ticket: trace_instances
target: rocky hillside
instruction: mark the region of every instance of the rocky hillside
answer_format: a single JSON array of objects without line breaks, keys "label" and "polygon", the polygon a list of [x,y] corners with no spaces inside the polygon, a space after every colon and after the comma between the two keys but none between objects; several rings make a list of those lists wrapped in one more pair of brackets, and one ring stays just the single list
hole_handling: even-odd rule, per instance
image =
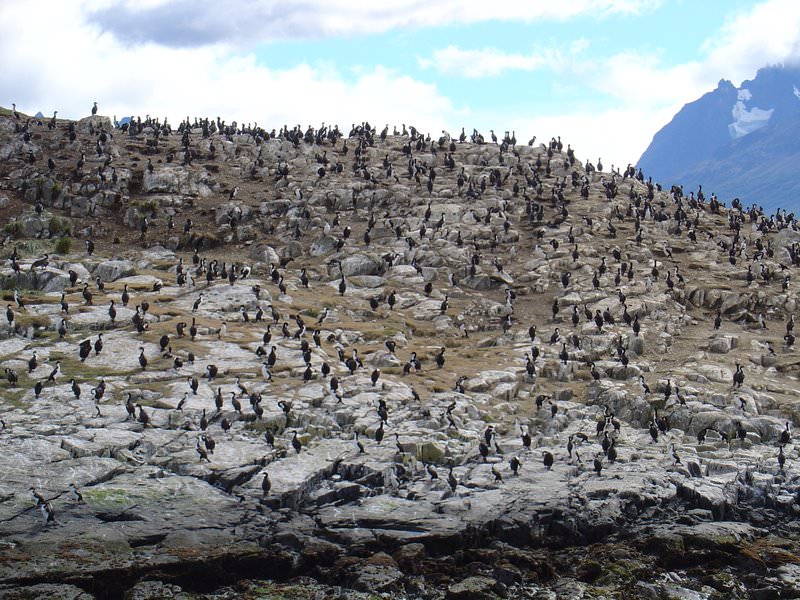
[{"label": "rocky hillside", "polygon": [[124,598],[496,598],[769,598],[800,593],[797,528],[799,464],[793,429],[799,415],[793,330],[799,237],[794,220],[679,196],[631,176],[587,170],[569,148],[468,135],[431,139],[405,127],[267,131],[223,122],[197,121],[176,127],[142,120],[120,130],[104,117],[38,121],[6,111],[0,118],[0,205],[4,226],[2,278],[7,313],[0,329],[0,462],[0,597]]},{"label": "rocky hillside", "polygon": [[754,79],[745,81],[737,89],[730,81],[721,80],[717,88],[683,107],[673,119],[656,134],[637,164],[665,186],[683,185],[686,193],[695,192],[701,184],[707,197],[712,193],[729,201],[737,197],[746,204],[754,203],[773,213],[779,207],[796,213],[800,209],[800,187],[794,174],[794,168],[800,158],[800,146],[797,142],[800,131],[800,67],[775,67],[761,68]]}]

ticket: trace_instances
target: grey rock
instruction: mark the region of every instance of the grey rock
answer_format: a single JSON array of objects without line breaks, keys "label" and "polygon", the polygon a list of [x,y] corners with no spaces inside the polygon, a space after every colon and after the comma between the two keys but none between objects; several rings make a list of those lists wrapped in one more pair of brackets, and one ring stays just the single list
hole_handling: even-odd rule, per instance
[{"label": "grey rock", "polygon": [[172,584],[167,584],[160,581],[144,581],[138,583],[124,593],[124,600],[159,600],[169,598],[187,598],[190,596],[183,594],[179,586]]},{"label": "grey rock", "polygon": [[250,258],[255,261],[263,263],[266,265],[272,264],[276,265],[280,265],[280,259],[275,249],[268,245],[262,244],[252,246],[250,253]]},{"label": "grey rock", "polygon": [[499,597],[494,592],[498,581],[490,577],[480,576],[472,576],[464,579],[457,583],[450,585],[447,590],[446,598],[449,600],[493,600]]},{"label": "grey rock", "polygon": [[17,587],[13,586],[0,585],[0,599],[5,600],[94,600],[95,596],[86,592],[77,586],[62,583],[56,584],[42,583],[40,584],[30,585]]},{"label": "grey rock", "polygon": [[93,277],[99,277],[105,282],[112,282],[124,277],[135,275],[135,268],[132,262],[125,260],[109,260],[97,264],[92,273]]},{"label": "grey rock", "polygon": [[[377,276],[382,274],[383,270],[383,263],[378,259],[366,254],[359,253],[350,255],[342,259],[340,263],[341,269],[345,276]],[[329,265],[329,276],[334,276],[338,275],[340,265],[336,265],[332,272]]]},{"label": "grey rock", "polygon": [[314,241],[311,246],[309,252],[312,257],[318,257],[329,253],[334,250],[336,243],[336,239],[331,236],[327,235],[319,238]]}]

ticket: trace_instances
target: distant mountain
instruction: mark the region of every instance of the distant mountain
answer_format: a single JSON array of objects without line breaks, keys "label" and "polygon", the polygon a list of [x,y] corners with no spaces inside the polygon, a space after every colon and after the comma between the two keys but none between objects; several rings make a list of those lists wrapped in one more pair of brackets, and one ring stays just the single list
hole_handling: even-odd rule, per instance
[{"label": "distant mountain", "polygon": [[646,175],[667,187],[674,184],[683,185],[685,193],[696,190],[702,184],[706,197],[713,193],[727,202],[738,196],[744,205],[757,204],[770,211],[780,207],[800,214],[800,179],[795,172],[800,161],[800,67],[773,66],[760,69],[753,80],[744,81],[738,89],[729,81],[721,80],[716,89],[683,107],[670,122],[657,133],[638,163]]}]

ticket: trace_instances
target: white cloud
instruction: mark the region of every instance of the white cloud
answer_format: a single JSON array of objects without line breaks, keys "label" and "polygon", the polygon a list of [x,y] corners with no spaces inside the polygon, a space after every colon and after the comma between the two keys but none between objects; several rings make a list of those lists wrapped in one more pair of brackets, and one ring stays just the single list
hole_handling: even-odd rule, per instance
[{"label": "white cloud", "polygon": [[684,105],[715,89],[720,79],[730,79],[737,87],[743,80],[753,78],[759,68],[772,64],[797,64],[800,59],[800,3],[793,0],[768,0],[729,18],[721,29],[706,40],[697,59],[674,65],[665,64],[662,54],[622,51],[605,58],[591,59],[565,63],[568,69],[575,69],[585,83],[598,91],[615,99],[617,105],[614,109],[593,113],[582,111],[569,114],[536,118],[529,126],[561,133],[565,140],[574,140],[580,157],[586,151],[590,156],[601,155],[618,164],[636,161],[655,135]]},{"label": "white cloud", "polygon": [[[101,114],[166,116],[175,124],[187,116],[220,116],[228,121],[251,122],[256,119],[262,126],[279,127],[284,124],[335,123],[348,128],[352,122],[413,123],[424,130],[439,131],[459,110],[433,86],[379,65],[348,76],[335,68],[315,68],[304,63],[287,69],[271,69],[257,63],[254,55],[233,53],[229,47],[219,44],[197,48],[166,48],[150,43],[133,47],[122,44],[112,36],[82,23],[72,4],[56,5],[40,0],[36,6],[0,4],[0,53],[16,57],[0,70],[0,89],[13,96],[2,101],[7,105],[15,101],[20,109],[32,114],[39,110],[49,115],[56,108],[63,117],[76,118],[87,115],[94,99],[99,102]],[[28,22],[31,12],[47,10],[49,16],[34,27],[22,27],[17,24]]]},{"label": "white cloud", "polygon": [[497,2],[485,2],[474,0],[395,0],[390,4],[368,0],[229,0],[150,0],[144,4],[136,0],[94,0],[87,15],[95,24],[128,43],[141,43],[151,41],[168,46],[199,46],[222,42],[237,44],[277,39],[376,34],[399,28],[416,28],[456,24],[469,24],[488,21],[506,21],[567,20],[583,14],[599,18],[614,14],[636,15],[654,9],[662,0],[562,0],[558,3],[536,2],[529,0],[501,0]]},{"label": "white cloud", "polygon": [[695,99],[701,94],[714,88],[717,80],[712,83],[704,73],[704,66],[696,61],[673,65],[664,65],[659,54],[649,54],[630,51],[623,51],[604,59],[583,63],[583,74],[587,77],[587,81],[593,88],[617,99],[625,105],[654,109],[677,105],[678,109],[684,103]]},{"label": "white cloud", "polygon": [[659,127],[668,121],[673,113],[668,109],[655,110],[630,106],[621,106],[616,108],[595,111],[588,109],[575,110],[558,114],[521,114],[475,113],[470,116],[470,124],[485,133],[493,126],[499,137],[504,130],[514,131],[519,143],[525,144],[532,136],[536,135],[536,144],[545,143],[553,137],[560,136],[564,145],[570,144],[581,162],[588,160],[594,163],[601,157],[606,172],[613,166],[622,170],[628,163],[635,164],[643,150],[649,142],[654,132],[647,125],[657,122]]},{"label": "white cloud", "polygon": [[447,75],[456,75],[469,78],[480,78],[500,75],[502,72],[511,70],[530,71],[545,67],[553,69],[559,69],[564,65],[565,59],[561,51],[554,49],[548,49],[540,53],[523,54],[513,53],[506,53],[496,48],[470,49],[462,49],[456,46],[451,45],[444,48],[434,50],[431,58],[418,58],[419,66],[425,69],[432,68]]},{"label": "white cloud", "polygon": [[723,27],[704,41],[697,59],[674,65],[664,65],[662,56],[657,53],[646,54],[624,50],[590,67],[599,75],[591,81],[594,87],[627,103],[658,108],[673,106],[677,109],[684,104],[715,88],[720,79],[730,79],[737,87],[744,80],[754,77],[759,68],[773,64],[787,64],[800,62],[800,4],[794,0],[767,0],[746,11],[738,12],[727,20]]},{"label": "white cloud", "polygon": [[708,54],[705,62],[709,70],[726,73],[725,77],[732,80],[737,86],[743,80],[753,76],[758,68],[771,64],[784,63],[797,63],[800,59],[800,4],[794,0],[768,0],[755,6],[751,10],[740,12],[728,19],[718,34],[707,39],[702,49]]}]

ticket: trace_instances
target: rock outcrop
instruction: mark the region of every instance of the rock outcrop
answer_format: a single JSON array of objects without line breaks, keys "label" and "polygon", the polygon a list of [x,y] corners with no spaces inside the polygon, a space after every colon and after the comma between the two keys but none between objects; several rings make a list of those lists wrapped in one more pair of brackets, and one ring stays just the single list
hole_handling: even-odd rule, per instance
[{"label": "rock outcrop", "polygon": [[[632,176],[587,170],[555,141],[538,147],[392,135],[358,129],[345,136],[332,132],[237,130],[206,122],[174,132],[156,122],[113,131],[103,119],[77,123],[69,144],[70,123],[28,126],[0,116],[0,148],[11,148],[2,160],[8,256],[0,269],[9,316],[0,327],[0,449],[0,597],[179,597],[211,593],[216,597],[295,593],[419,598],[766,597],[797,594],[798,467],[792,429],[799,417],[792,321],[797,299],[792,277],[798,261],[795,220],[688,200],[662,191]],[[106,197],[115,199],[87,211],[75,209]]]}]

